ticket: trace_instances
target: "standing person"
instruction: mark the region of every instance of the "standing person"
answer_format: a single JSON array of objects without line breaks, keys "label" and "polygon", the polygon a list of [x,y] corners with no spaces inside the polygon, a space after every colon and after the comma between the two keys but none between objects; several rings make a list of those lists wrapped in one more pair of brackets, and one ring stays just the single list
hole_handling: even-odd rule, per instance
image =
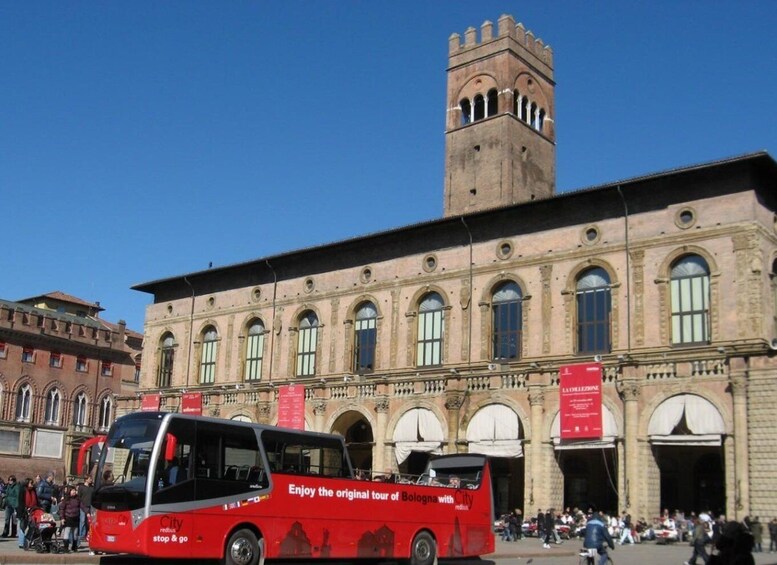
[{"label": "standing person", "polygon": [[754,565],[755,561],[752,554],[753,542],[753,537],[749,530],[741,523],[734,521],[728,521],[721,526],[719,536],[715,545],[718,553],[711,556],[708,563],[711,565]]},{"label": "standing person", "polygon": [[754,545],[753,552],[762,552],[763,525],[760,521],[758,516],[755,516],[750,525],[750,529],[753,537]]},{"label": "standing person", "polygon": [[595,512],[588,521],[586,525],[584,543],[584,548],[590,551],[595,551],[599,556],[599,565],[606,565],[608,557],[607,552],[607,546],[614,551],[614,542],[600,513]]},{"label": "standing person", "polygon": [[63,531],[62,536],[65,542],[65,552],[74,551],[78,550],[81,503],[77,491],[76,487],[70,487],[68,491],[65,491],[65,495],[59,506],[59,510],[62,521]]},{"label": "standing person", "polygon": [[621,535],[619,543],[622,546],[627,540],[632,546],[635,542],[632,534],[632,523],[631,516],[624,510],[622,515],[620,527],[621,527]]},{"label": "standing person", "polygon": [[769,552],[771,553],[777,549],[777,517],[771,520],[768,525],[770,540]]},{"label": "standing person", "polygon": [[536,530],[538,538],[541,539],[544,537],[544,514],[541,508],[538,508],[538,513],[536,519]]},{"label": "standing person", "polygon": [[17,510],[21,493],[20,487],[14,475],[10,475],[5,490],[5,525],[2,533],[2,537],[17,537],[17,525],[18,521]]},{"label": "standing person", "polygon": [[523,536],[523,532],[522,528],[523,520],[522,512],[519,508],[515,508],[513,512],[510,516],[509,525],[510,526],[513,539],[517,541],[521,540]]},{"label": "standing person", "polygon": [[697,518],[695,518],[693,524],[693,530],[691,544],[693,547],[692,555],[689,560],[684,562],[684,565],[695,565],[697,557],[700,557],[705,565],[709,562],[709,556],[706,551],[705,546],[707,542],[707,534],[703,522]]},{"label": "standing person", "polygon": [[80,503],[80,505],[79,539],[82,540],[86,539],[88,528],[88,518],[91,506],[92,497],[94,490],[93,482],[91,476],[87,476],[84,480],[83,484],[79,486],[77,490]]},{"label": "standing person", "polygon": [[550,542],[553,537],[555,542],[554,534],[555,528],[555,522],[554,511],[551,507],[550,509],[548,509],[543,518],[544,529],[545,531],[545,535],[543,547],[546,549],[550,549]]},{"label": "standing person", "polygon": [[46,513],[51,512],[52,503],[56,502],[54,494],[54,487],[53,483],[54,479],[53,475],[49,474],[45,480],[40,482],[37,487],[36,490],[39,505]]},{"label": "standing person", "polygon": [[29,518],[29,510],[39,506],[34,480],[28,477],[25,481],[25,486],[19,498],[19,504],[17,508],[17,516],[19,524],[18,531],[18,547],[24,549],[25,547],[25,531]]}]

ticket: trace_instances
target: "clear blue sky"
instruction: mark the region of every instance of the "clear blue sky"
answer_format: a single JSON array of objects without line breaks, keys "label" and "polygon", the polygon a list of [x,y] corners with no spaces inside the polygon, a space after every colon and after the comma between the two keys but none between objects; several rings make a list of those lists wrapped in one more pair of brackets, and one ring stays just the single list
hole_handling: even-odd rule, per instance
[{"label": "clear blue sky", "polygon": [[0,3],[0,206],[4,238],[0,259],[0,297],[13,301],[57,289],[103,305],[108,321],[126,320],[130,328],[142,332],[145,307],[152,297],[129,289],[134,284],[248,260],[442,217],[447,37],[508,12],[555,49],[558,190],[565,191],[764,149],[777,155],[777,2],[667,1],[636,2],[280,1],[231,2],[213,1],[21,1]]}]

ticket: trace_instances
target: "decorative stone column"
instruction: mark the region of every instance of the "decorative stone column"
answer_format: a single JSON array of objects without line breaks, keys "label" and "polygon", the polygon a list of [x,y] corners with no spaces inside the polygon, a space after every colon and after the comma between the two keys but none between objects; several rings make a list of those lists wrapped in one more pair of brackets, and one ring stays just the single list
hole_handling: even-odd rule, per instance
[{"label": "decorative stone column", "polygon": [[316,399],[313,404],[314,420],[315,431],[328,433],[330,431],[324,429],[325,421],[325,417],[327,405],[326,401],[320,399]]},{"label": "decorative stone column", "polygon": [[386,444],[385,440],[387,431],[388,416],[390,405],[388,397],[377,398],[375,404],[375,409],[377,416],[376,429],[373,434],[374,441],[372,469],[381,471],[386,469]]},{"label": "decorative stone column", "polygon": [[464,403],[464,394],[460,391],[453,391],[451,392],[446,392],[446,399],[445,406],[448,411],[448,416],[447,453],[452,454],[457,452],[458,431],[460,416],[460,410]]},{"label": "decorative stone column", "polygon": [[[735,498],[734,505],[735,514],[734,519],[741,520],[750,513],[749,490],[748,422],[747,415],[747,391],[748,385],[746,375],[745,363],[743,359],[732,358],[731,374],[730,378],[734,410],[734,437],[735,441],[734,450],[735,455],[734,460],[736,481],[734,494]],[[738,366],[735,371],[734,365],[736,361]]]},{"label": "decorative stone column", "polygon": [[545,495],[544,491],[540,491],[544,475],[542,471],[542,428],[544,409],[544,390],[539,386],[533,385],[529,387],[529,400],[531,408],[531,418],[532,434],[530,442],[531,461],[530,466],[531,474],[528,483],[529,492],[527,499],[529,507],[533,507],[538,504],[544,508]]},{"label": "decorative stone column", "polygon": [[623,456],[625,460],[625,484],[620,487],[619,498],[622,507],[628,510],[634,507],[642,509],[642,501],[638,500],[637,489],[639,482],[639,463],[638,442],[637,438],[638,430],[640,385],[635,378],[635,368],[628,367],[624,368],[624,379],[618,383],[620,394],[624,402],[624,451]]}]

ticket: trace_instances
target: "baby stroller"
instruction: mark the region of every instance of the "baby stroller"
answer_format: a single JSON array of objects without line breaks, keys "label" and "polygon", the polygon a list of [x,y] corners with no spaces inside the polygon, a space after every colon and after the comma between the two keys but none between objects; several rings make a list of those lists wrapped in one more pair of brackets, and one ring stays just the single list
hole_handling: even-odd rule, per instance
[{"label": "baby stroller", "polygon": [[25,549],[34,550],[39,553],[65,553],[65,546],[63,541],[57,537],[58,528],[56,522],[52,514],[45,512],[40,508],[33,508],[29,510],[27,524],[25,532]]}]

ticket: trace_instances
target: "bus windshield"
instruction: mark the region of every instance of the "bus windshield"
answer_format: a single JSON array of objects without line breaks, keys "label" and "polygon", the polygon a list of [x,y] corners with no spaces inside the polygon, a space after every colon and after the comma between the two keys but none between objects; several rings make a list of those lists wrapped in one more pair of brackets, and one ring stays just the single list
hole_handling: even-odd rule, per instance
[{"label": "bus windshield", "polygon": [[145,503],[145,492],[152,450],[162,421],[160,418],[137,418],[127,417],[116,421],[107,438],[101,453],[94,491],[99,494],[94,501],[95,507],[111,510],[133,510],[143,507]]}]

